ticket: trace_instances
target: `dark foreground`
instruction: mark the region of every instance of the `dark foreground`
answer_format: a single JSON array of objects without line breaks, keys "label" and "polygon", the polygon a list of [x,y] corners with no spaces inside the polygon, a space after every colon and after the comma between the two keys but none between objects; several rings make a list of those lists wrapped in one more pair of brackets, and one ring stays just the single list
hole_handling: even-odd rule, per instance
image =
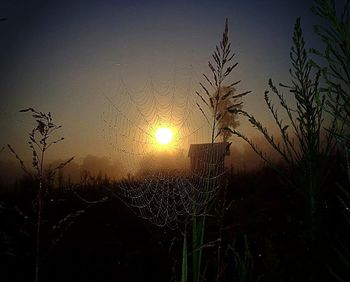
[{"label": "dark foreground", "polygon": [[[350,281],[348,258],[342,254],[349,246],[349,227],[344,224],[344,212],[339,201],[339,192],[335,183],[342,178],[336,167],[325,185],[327,192],[322,199],[318,199],[319,206],[316,222],[309,222],[303,199],[279,180],[272,170],[266,169],[250,173],[236,173],[228,175],[227,191],[218,195],[217,204],[208,220],[204,241],[208,243],[203,250],[203,260],[202,269],[205,273],[202,281],[267,281],[337,281],[335,276],[340,275]],[[90,201],[104,200],[90,203],[83,201],[67,188],[50,190],[45,198],[41,240],[41,269],[39,281],[179,281],[181,272],[182,229],[172,230],[157,227],[140,218],[101,185],[95,184],[75,187],[81,196]],[[4,282],[9,281],[34,281],[35,241],[35,190],[30,182],[22,181],[14,190],[2,193],[0,200],[0,280]]]}]

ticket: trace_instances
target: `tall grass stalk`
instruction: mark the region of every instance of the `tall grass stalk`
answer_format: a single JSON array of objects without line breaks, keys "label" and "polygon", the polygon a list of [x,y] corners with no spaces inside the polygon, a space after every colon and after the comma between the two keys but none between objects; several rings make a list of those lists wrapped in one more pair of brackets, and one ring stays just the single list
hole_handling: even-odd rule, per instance
[{"label": "tall grass stalk", "polygon": [[[195,92],[200,99],[200,103],[196,103],[199,109],[208,123],[211,129],[211,142],[212,146],[220,135],[225,143],[230,136],[227,132],[222,130],[225,127],[230,125],[234,127],[239,124],[235,121],[235,116],[228,117],[229,112],[228,109],[241,108],[242,104],[237,100],[251,92],[249,91],[236,95],[234,86],[241,81],[237,81],[228,85],[224,86],[225,80],[239,63],[231,63],[235,55],[231,50],[231,44],[228,35],[228,21],[226,18],[225,27],[222,39],[216,47],[212,55],[214,63],[208,62],[211,73],[211,78],[203,74],[208,86],[201,84],[202,92]],[[194,282],[199,282],[201,277],[201,271],[202,253],[206,221],[205,210],[204,215],[200,216],[193,215],[192,220],[192,269]],[[209,177],[214,177],[215,172],[209,169]],[[212,116],[209,119],[208,110]],[[214,183],[206,183],[206,185],[211,185]],[[218,251],[220,251],[220,247],[218,244]],[[214,162],[213,158],[210,162]],[[219,244],[222,240],[218,240]]]},{"label": "tall grass stalk", "polygon": [[54,123],[50,112],[48,113],[39,112],[31,108],[27,108],[19,112],[31,112],[32,116],[36,121],[36,125],[29,134],[29,139],[28,144],[32,153],[32,167],[35,171],[34,176],[27,167],[22,159],[8,143],[8,148],[19,162],[23,171],[38,183],[38,190],[36,202],[37,206],[36,211],[37,211],[36,226],[36,234],[35,238],[36,242],[35,253],[35,282],[39,281],[41,251],[40,247],[42,219],[43,204],[43,198],[45,191],[48,187],[46,187],[46,180],[49,180],[53,178],[56,172],[64,167],[74,159],[73,157],[64,162],[61,163],[53,169],[48,171],[45,174],[45,160],[48,149],[53,145],[59,143],[65,139],[62,137],[52,140],[51,136],[63,126]]}]

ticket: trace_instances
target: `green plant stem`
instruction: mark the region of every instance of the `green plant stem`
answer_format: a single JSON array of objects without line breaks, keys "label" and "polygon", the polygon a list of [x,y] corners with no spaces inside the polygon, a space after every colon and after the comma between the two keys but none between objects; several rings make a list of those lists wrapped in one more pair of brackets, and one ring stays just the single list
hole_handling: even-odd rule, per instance
[{"label": "green plant stem", "polygon": [[193,282],[199,282],[201,274],[202,247],[204,240],[205,224],[206,216],[204,215],[202,216],[198,216],[200,217],[193,216],[192,221],[192,253],[193,275]]},{"label": "green plant stem", "polygon": [[[206,217],[204,214],[201,218],[201,230],[199,246],[200,246],[199,253],[199,259],[198,266],[199,274],[200,274],[202,258],[202,248],[204,241],[205,225],[206,221]],[[198,275],[198,279],[197,281],[199,282],[200,275]]]},{"label": "green plant stem", "polygon": [[187,230],[186,232],[187,227],[185,227],[185,231],[183,235],[183,243],[182,260],[182,269],[181,282],[187,282],[188,276],[188,259],[187,242]]}]

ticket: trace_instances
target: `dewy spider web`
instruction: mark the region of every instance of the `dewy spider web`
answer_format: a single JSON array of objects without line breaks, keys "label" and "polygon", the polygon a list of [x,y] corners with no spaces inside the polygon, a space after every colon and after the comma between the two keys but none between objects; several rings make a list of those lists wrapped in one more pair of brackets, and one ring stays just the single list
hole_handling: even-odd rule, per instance
[{"label": "dewy spider web", "polygon": [[[208,204],[216,194],[220,186],[221,179],[224,173],[223,166],[225,152],[218,150],[213,150],[211,145],[198,146],[196,152],[196,165],[199,169],[189,168],[190,161],[187,155],[191,144],[210,143],[211,127],[200,111],[197,106],[197,95],[193,95],[198,85],[193,83],[193,72],[191,68],[182,81],[177,74],[172,84],[155,85],[151,78],[146,86],[139,91],[132,92],[121,79],[116,97],[106,97],[106,110],[103,117],[105,124],[105,137],[116,157],[120,159],[125,169],[129,172],[127,177],[122,180],[117,190],[118,196],[142,217],[159,226],[167,226],[174,229],[188,215],[198,215],[206,213]],[[155,138],[155,129],[166,126],[171,128],[175,138],[165,150],[159,146]],[[210,111],[207,116],[211,116]]]}]

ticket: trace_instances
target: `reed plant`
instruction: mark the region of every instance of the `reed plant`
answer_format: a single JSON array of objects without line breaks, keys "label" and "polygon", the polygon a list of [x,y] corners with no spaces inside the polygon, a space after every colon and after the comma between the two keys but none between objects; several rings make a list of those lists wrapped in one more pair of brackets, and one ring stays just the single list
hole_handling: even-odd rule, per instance
[{"label": "reed plant", "polygon": [[[213,62],[209,61],[208,64],[210,70],[211,76],[203,74],[207,85],[200,83],[201,91],[197,91],[196,94],[199,98],[198,108],[207,122],[211,130],[211,141],[212,146],[221,136],[223,142],[227,142],[231,135],[231,133],[222,129],[228,126],[235,128],[238,126],[237,118],[228,111],[230,110],[243,108],[240,99],[244,96],[251,92],[248,91],[236,95],[235,87],[240,81],[227,84],[226,80],[239,63],[232,62],[235,56],[232,52],[228,34],[228,21],[226,18],[225,26],[222,39],[216,47],[212,55]],[[205,247],[204,240],[206,225],[206,213],[214,203],[207,207],[203,215],[193,215],[191,223],[192,227],[192,267],[193,281],[198,282],[203,278],[202,265],[202,252]],[[187,239],[184,239],[183,259],[182,281],[187,281],[188,270],[187,272],[188,265],[187,258],[188,254]],[[221,247],[221,238],[216,241],[218,256],[218,268],[220,267]],[[215,171],[209,169],[209,177],[215,178]],[[228,150],[230,143],[228,143],[226,149]],[[205,185],[210,185],[213,183],[208,183]],[[183,236],[187,236],[186,231]],[[209,162],[213,164],[214,160]]]}]

